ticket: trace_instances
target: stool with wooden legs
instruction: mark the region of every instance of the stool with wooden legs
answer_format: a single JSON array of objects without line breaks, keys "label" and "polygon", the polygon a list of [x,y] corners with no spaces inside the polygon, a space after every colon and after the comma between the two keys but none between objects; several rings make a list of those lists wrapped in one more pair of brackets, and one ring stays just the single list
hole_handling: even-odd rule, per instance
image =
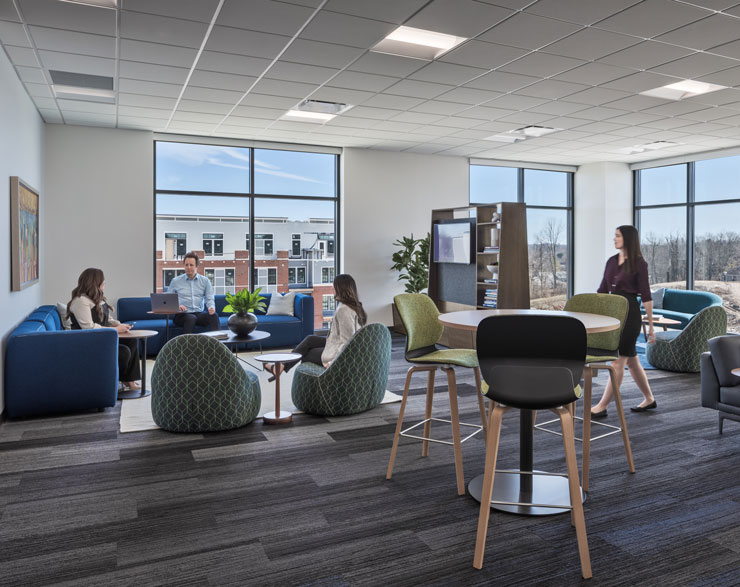
[{"label": "stool with wooden legs", "polygon": [[[472,349],[450,349],[438,348],[436,344],[443,332],[443,327],[438,319],[439,313],[432,299],[423,294],[400,294],[393,298],[407,334],[405,359],[412,364],[407,373],[403,395],[386,475],[386,479],[391,479],[400,436],[422,440],[422,456],[428,456],[430,442],[451,445],[453,449],[456,472],[458,495],[464,495],[465,491],[462,457],[462,443],[486,428],[485,408],[481,391],[481,381],[476,351]],[[476,390],[482,425],[460,423],[458,412],[457,388],[454,367],[464,367],[473,369],[476,382]],[[424,420],[403,430],[403,421],[412,375],[416,372],[427,372],[427,386]],[[440,368],[447,376],[450,410],[450,419],[432,418],[435,372]],[[452,442],[430,438],[432,421],[450,423],[452,430]],[[460,426],[475,428],[474,432],[461,439]],[[423,431],[421,436],[409,432],[423,425]]]},{"label": "stool with wooden legs", "polygon": [[483,378],[488,385],[486,396],[491,402],[485,456],[485,466],[474,558],[474,568],[482,569],[488,527],[492,504],[520,506],[522,501],[491,501],[496,475],[509,474],[538,476],[554,474],[534,471],[495,471],[503,412],[511,408],[523,410],[549,409],[556,414],[561,424],[567,471],[569,504],[537,503],[538,507],[569,509],[571,513],[571,524],[575,527],[583,579],[592,576],[583,508],[579,483],[572,419],[568,406],[576,400],[580,391],[578,384],[583,371],[586,352],[586,330],[581,321],[567,316],[510,315],[487,317],[479,325],[477,335],[477,348],[480,367]]},{"label": "stool with wooden legs", "polygon": [[[609,316],[620,320],[620,328],[607,332],[588,335],[588,345],[584,377],[583,418],[574,417],[583,421],[583,439],[575,438],[582,443],[582,483],[584,492],[589,490],[590,449],[591,442],[614,434],[621,433],[629,471],[634,474],[635,469],[619,387],[616,378],[616,370],[609,362],[617,359],[620,336],[625,323],[629,307],[626,298],[619,295],[607,294],[579,294],[572,297],[565,305],[565,311],[582,312]],[[614,401],[620,422],[619,426],[593,421],[591,415],[592,393],[592,380],[599,370],[608,370],[611,383],[614,393]],[[591,424],[607,429],[604,433],[591,438]],[[560,434],[544,427],[556,420],[551,420],[535,426],[539,429],[556,434]]]}]

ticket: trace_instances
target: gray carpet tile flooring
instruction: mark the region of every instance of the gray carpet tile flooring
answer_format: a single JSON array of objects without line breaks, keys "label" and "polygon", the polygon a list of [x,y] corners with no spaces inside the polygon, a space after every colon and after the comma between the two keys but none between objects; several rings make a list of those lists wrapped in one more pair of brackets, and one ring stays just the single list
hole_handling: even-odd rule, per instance
[{"label": "gray carpet tile flooring", "polygon": [[[385,481],[385,471],[399,406],[396,402],[355,416],[326,418],[298,414],[291,425],[265,427],[260,420],[236,431],[181,436],[158,430],[124,434],[118,432],[120,406],[101,412],[11,421],[0,424],[0,583],[5,586],[244,585],[348,586],[353,585],[573,585],[582,583],[575,534],[566,515],[526,517],[494,512],[490,523],[484,568],[480,572],[471,567],[479,505],[470,496],[457,497],[451,448],[432,443],[429,457],[421,458],[419,443],[402,439],[392,481]],[[637,472],[629,475],[619,435],[597,441],[592,446],[591,485],[585,512],[594,577],[588,585],[740,585],[740,424],[727,422],[722,437],[717,432],[716,413],[699,407],[699,375],[649,371],[648,375],[659,405],[655,412],[627,415]],[[559,472],[565,469],[560,438],[539,432],[535,433],[535,468]],[[505,414],[498,466],[518,467],[518,414]],[[462,420],[479,422],[471,371],[457,370]],[[463,444],[466,482],[483,471],[484,444],[479,436]],[[394,335],[389,390],[401,393],[406,371],[402,338]],[[407,413],[408,423],[422,416],[426,375],[414,377]],[[438,372],[435,390],[435,414],[446,418],[449,406],[445,376]],[[622,388],[626,406],[637,404],[641,397],[628,375]],[[448,426],[434,423],[433,436],[450,439]],[[596,395],[606,380],[603,374],[594,382]],[[616,411],[610,408],[607,423],[616,423]]]}]

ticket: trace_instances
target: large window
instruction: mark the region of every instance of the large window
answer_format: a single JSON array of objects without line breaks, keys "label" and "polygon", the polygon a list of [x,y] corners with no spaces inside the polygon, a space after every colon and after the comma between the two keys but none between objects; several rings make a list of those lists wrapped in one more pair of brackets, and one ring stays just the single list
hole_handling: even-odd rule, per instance
[{"label": "large window", "polygon": [[481,165],[470,165],[470,205],[485,204],[505,201],[524,202],[527,208],[527,230],[530,283],[530,304],[532,308],[545,309],[562,309],[572,286],[572,195],[573,173],[566,171],[555,171]]},{"label": "large window", "polygon": [[[331,285],[322,283],[323,271],[335,273],[338,262],[335,245],[338,199],[338,156],[331,154],[166,142],[155,142],[155,203],[156,225],[155,276],[156,291],[161,291],[182,269],[182,257],[190,250],[195,250],[202,258],[198,270],[212,281],[217,294],[261,286],[265,292],[284,293],[293,287],[310,294],[317,287],[319,296],[334,294]],[[321,328],[327,313],[322,304],[315,304],[315,328]]]},{"label": "large window", "polygon": [[[635,221],[640,231],[642,252],[648,262],[651,288],[665,287],[711,291],[723,298],[726,307],[732,308],[740,305],[740,182],[740,157],[735,156],[639,170],[635,172]],[[728,329],[740,332],[740,317],[734,312],[728,311]]]}]

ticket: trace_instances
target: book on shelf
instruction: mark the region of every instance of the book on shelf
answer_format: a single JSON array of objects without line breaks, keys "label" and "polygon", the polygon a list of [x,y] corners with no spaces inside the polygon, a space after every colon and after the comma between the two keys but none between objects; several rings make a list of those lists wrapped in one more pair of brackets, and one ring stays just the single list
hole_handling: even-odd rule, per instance
[{"label": "book on shelf", "polygon": [[485,253],[498,253],[500,252],[500,248],[498,246],[494,247],[490,246],[485,246],[482,252]]},{"label": "book on shelf", "polygon": [[497,306],[495,302],[488,302],[484,301],[482,304],[483,307],[489,308],[496,309]]},{"label": "book on shelf", "polygon": [[498,280],[499,279],[497,279],[488,278],[483,280],[484,283],[493,284],[497,284]]}]

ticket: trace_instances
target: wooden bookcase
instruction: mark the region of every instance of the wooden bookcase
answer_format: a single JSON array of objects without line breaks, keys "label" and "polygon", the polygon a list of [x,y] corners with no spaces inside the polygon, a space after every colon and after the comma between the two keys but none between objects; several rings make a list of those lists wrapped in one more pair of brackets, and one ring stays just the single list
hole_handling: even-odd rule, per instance
[{"label": "wooden bookcase", "polygon": [[[471,219],[474,235],[471,243],[475,248],[475,262],[469,265],[434,262],[434,244],[432,240],[429,282],[429,295],[442,313],[462,310],[485,309],[495,304],[495,308],[529,308],[529,278],[526,215],[525,204],[504,202],[495,204],[438,210],[432,211],[432,224],[451,219]],[[474,348],[474,334],[446,328],[440,344],[465,348]],[[488,266],[494,266],[496,273],[489,271]]]}]

